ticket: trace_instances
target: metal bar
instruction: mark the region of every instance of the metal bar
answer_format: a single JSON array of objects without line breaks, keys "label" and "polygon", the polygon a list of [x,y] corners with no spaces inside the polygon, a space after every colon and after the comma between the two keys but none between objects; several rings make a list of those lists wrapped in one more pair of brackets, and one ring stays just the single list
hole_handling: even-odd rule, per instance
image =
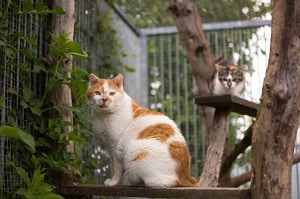
[{"label": "metal bar", "polygon": [[188,93],[187,91],[189,90],[188,85],[188,77],[187,60],[185,57],[183,61],[184,78],[184,102],[185,108],[184,106],[185,118],[186,118],[185,123],[185,136],[189,147],[189,136],[190,138],[189,131],[189,106]]},{"label": "metal bar", "polygon": [[170,34],[168,37],[168,76],[169,86],[168,84],[169,89],[167,90],[169,90],[170,106],[170,115],[169,115],[172,119],[173,115],[173,92],[172,88],[173,86],[173,82],[172,65],[172,37]]},{"label": "metal bar", "polygon": [[[229,29],[239,29],[253,27],[259,27],[267,25],[271,25],[271,20],[259,20],[255,21],[251,20],[245,20],[241,21],[222,22],[216,23],[204,23],[203,26],[203,30],[206,31],[226,30]],[[144,34],[151,36],[155,35],[168,34],[177,34],[178,30],[176,26],[169,26],[169,27],[149,28],[140,29],[140,31]]]},{"label": "metal bar", "polygon": [[176,120],[177,125],[180,126],[180,118],[181,114],[180,103],[180,73],[179,64],[180,66],[179,59],[179,35],[176,35],[176,41],[175,39],[176,46],[175,44],[176,54],[176,63],[175,67],[176,73],[176,91],[176,108],[177,113]]},{"label": "metal bar", "polygon": [[160,87],[161,89],[160,96],[160,100],[162,104],[161,109],[161,110],[164,114],[165,110],[164,105],[165,96],[164,98],[165,94],[165,86],[164,81],[165,83],[164,76],[164,39],[162,35],[160,37],[160,77],[161,77],[160,79],[161,83]]},{"label": "metal bar", "polygon": [[140,70],[142,75],[144,76],[140,77],[140,83],[142,84],[140,88],[143,88],[140,92],[142,96],[141,101],[141,106],[149,108],[149,100],[148,98],[149,94],[149,90],[148,86],[149,84],[149,80],[148,67],[149,69],[148,62],[148,53],[146,53],[148,50],[148,37],[147,37],[143,34],[141,34],[140,41],[140,53],[139,51],[140,59],[140,63],[139,61],[140,66]]},{"label": "metal bar", "polygon": [[[134,23],[129,19],[128,18],[124,13],[119,7],[119,6],[114,3],[114,4],[107,3],[123,21],[124,22],[128,25],[128,26],[137,36],[141,36],[142,32],[136,27]],[[107,2],[107,0],[105,1]]]},{"label": "metal bar", "polygon": [[[196,165],[195,168],[195,175],[198,176],[199,176],[199,169],[198,165],[199,161],[198,157],[198,153],[200,146],[198,149],[198,131],[201,129],[198,129],[197,117],[200,117],[198,113],[198,107],[194,102],[193,104],[193,135],[194,153],[194,164]],[[200,163],[204,162],[205,154],[205,147],[202,147],[202,160],[204,160]],[[204,135],[202,135],[202,140],[206,140],[204,138]],[[202,141],[202,146],[205,146],[205,142],[204,141],[204,145]]]}]

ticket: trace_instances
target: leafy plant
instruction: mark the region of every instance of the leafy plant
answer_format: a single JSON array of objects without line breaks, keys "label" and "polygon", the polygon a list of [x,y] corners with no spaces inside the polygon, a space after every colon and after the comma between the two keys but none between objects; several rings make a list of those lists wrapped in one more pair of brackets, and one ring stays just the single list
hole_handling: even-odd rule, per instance
[{"label": "leafy plant", "polygon": [[[66,153],[64,149],[67,143],[71,140],[75,142],[76,148],[75,152],[83,153],[77,149],[83,149],[84,138],[87,138],[90,134],[86,127],[87,122],[89,118],[84,96],[87,85],[86,81],[88,73],[81,69],[73,68],[74,74],[71,78],[65,74],[70,71],[60,67],[61,62],[70,61],[70,54],[76,59],[85,59],[87,54],[81,47],[79,43],[68,40],[68,34],[63,34],[59,36],[51,35],[52,42],[49,46],[49,52],[48,56],[55,58],[52,66],[46,67],[42,61],[36,57],[37,48],[40,47],[35,38],[23,36],[21,32],[16,32],[8,27],[6,21],[16,15],[33,15],[31,14],[46,16],[50,14],[63,14],[64,12],[61,8],[57,7],[51,10],[46,6],[40,3],[32,3],[29,1],[22,1],[18,4],[9,0],[6,5],[4,12],[0,11],[0,54],[1,60],[5,60],[5,68],[0,65],[0,70],[5,72],[0,74],[0,80],[4,74],[10,76],[7,67],[18,68],[20,79],[18,87],[16,88],[11,87],[6,90],[6,97],[0,98],[0,106],[6,106],[12,99],[17,102],[19,106],[6,113],[6,125],[0,127],[0,136],[6,136],[11,140],[10,138],[15,138],[19,141],[10,143],[14,156],[23,158],[11,159],[7,156],[5,161],[14,161],[10,163],[23,180],[25,187],[19,188],[19,182],[12,185],[14,192],[18,195],[27,198],[63,198],[53,193],[53,188],[51,178],[51,174],[56,171],[68,172],[67,165],[72,165],[78,167],[83,168],[81,159],[75,154]],[[74,130],[66,136],[62,129],[71,123],[63,122],[60,115],[62,107],[58,107],[49,96],[53,89],[62,85],[68,85],[72,90],[74,103],[73,107],[63,106],[65,108],[73,111],[74,117]],[[36,85],[32,86],[31,79],[33,75],[41,79],[41,84],[39,85],[42,90],[38,96],[36,93]],[[26,59],[19,62],[14,62],[15,56],[21,53]],[[18,179],[14,173],[6,174],[5,178]],[[27,125],[20,128],[14,127],[24,123],[26,119]],[[50,117],[56,111],[58,115]],[[19,43],[27,44],[23,47]],[[25,129],[29,130],[31,134],[27,133]],[[0,184],[3,180],[4,179],[0,179]],[[9,196],[16,197],[14,194]]]},{"label": "leafy plant", "polygon": [[[32,180],[29,176],[28,172],[24,169],[20,167],[15,166],[15,162],[10,162],[10,165],[14,167],[18,174],[19,174],[26,184],[26,188],[21,188],[15,193],[18,195],[23,196],[30,199],[35,198],[39,198],[43,199],[48,198],[58,199],[62,199],[63,197],[53,193],[53,187],[49,184],[44,181],[45,173],[41,173],[46,170],[40,167],[38,160],[34,155],[32,158],[32,162],[36,166],[32,176]],[[32,153],[36,153],[34,138],[30,134],[25,132],[19,128],[15,127],[8,126],[0,126],[0,135],[12,138],[15,138],[24,143],[28,146],[28,150]]]},{"label": "leafy plant", "polygon": [[28,147],[28,148],[31,152],[35,152],[35,144],[34,139],[30,134],[25,132],[19,128],[9,126],[5,125],[4,126],[0,126],[0,136],[5,136],[18,139],[19,140],[25,143]]}]

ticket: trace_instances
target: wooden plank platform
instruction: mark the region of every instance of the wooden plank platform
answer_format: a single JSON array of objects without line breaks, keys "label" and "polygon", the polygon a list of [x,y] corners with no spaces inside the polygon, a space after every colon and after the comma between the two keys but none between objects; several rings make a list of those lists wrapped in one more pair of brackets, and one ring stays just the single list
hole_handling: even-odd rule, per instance
[{"label": "wooden plank platform", "polygon": [[228,95],[222,95],[220,96],[205,96],[197,97],[195,98],[195,102],[197,105],[215,107],[215,108],[222,107],[230,108],[231,111],[234,112],[241,114],[248,115],[254,117],[256,117],[259,106],[259,104],[234,96]]},{"label": "wooden plank platform", "polygon": [[104,187],[103,185],[87,184],[79,184],[77,185],[63,185],[62,189],[62,193],[68,195],[82,195],[105,196],[111,196],[134,197],[161,198],[186,198],[209,199],[250,199],[250,189],[232,188],[197,188],[193,187],[175,188],[159,188],[161,189],[142,187],[123,186],[109,187]]}]

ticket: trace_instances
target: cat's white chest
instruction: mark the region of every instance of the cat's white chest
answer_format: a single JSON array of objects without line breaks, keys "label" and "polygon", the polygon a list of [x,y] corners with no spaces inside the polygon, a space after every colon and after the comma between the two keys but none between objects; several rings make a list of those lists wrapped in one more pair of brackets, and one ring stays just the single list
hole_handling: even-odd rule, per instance
[{"label": "cat's white chest", "polygon": [[93,127],[94,131],[96,134],[104,144],[110,145],[116,147],[124,132],[130,123],[130,116],[128,116],[128,112],[120,110],[121,111],[117,113],[119,114],[112,114],[108,116],[101,116],[95,117],[93,123]]}]

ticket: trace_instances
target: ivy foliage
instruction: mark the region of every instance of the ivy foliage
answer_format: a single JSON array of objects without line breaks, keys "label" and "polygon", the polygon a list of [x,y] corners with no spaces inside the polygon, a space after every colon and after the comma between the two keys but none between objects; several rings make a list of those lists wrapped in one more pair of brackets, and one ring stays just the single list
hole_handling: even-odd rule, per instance
[{"label": "ivy foliage", "polygon": [[[91,134],[87,127],[91,119],[86,103],[85,94],[87,86],[88,72],[74,66],[70,70],[60,66],[63,63],[72,61],[70,55],[75,59],[85,59],[89,56],[81,47],[79,43],[67,39],[68,35],[64,34],[57,36],[52,34],[48,46],[49,49],[47,57],[51,57],[53,61],[51,65],[46,64],[37,54],[41,44],[37,43],[36,35],[28,36],[9,27],[10,21],[16,17],[21,16],[39,16],[40,21],[38,23],[43,26],[46,18],[53,14],[65,14],[64,10],[59,7],[55,7],[49,10],[48,6],[41,3],[33,3],[30,1],[14,1],[8,0],[4,9],[0,11],[0,79],[8,78],[15,75],[14,71],[19,71],[17,73],[19,81],[14,83],[19,87],[13,87],[13,84],[5,90],[5,94],[1,95],[0,102],[0,106],[5,107],[15,101],[20,105],[18,106],[11,106],[13,109],[6,113],[5,120],[6,125],[0,127],[0,135],[8,138],[11,142],[11,147],[15,157],[23,157],[15,159],[5,156],[10,168],[3,168],[6,170],[14,169],[18,175],[22,178],[24,185],[17,183],[12,184],[12,192],[8,193],[10,198],[14,198],[18,196],[25,198],[63,198],[55,193],[52,183],[51,175],[57,171],[68,172],[67,165],[70,165],[79,170],[83,171],[88,170],[82,162],[82,151],[84,147],[85,140],[89,138]],[[70,87],[72,95],[73,106],[58,106],[52,98],[53,90],[65,84]],[[60,112],[64,109],[72,111],[74,116],[73,120],[73,124],[62,120]],[[75,153],[68,153],[64,150],[69,141],[75,142]],[[9,182],[14,182],[18,178],[12,173],[6,174],[4,170],[5,179],[10,178]],[[66,136],[63,128],[70,125],[75,129]],[[33,77],[39,81],[39,86],[32,81]],[[21,60],[17,58],[21,53],[25,58]],[[69,72],[73,73],[71,77],[66,76]],[[3,83],[0,87],[1,91],[5,85]],[[95,165],[90,162],[85,165]],[[0,182],[3,182],[2,176],[1,174]]]},{"label": "ivy foliage", "polygon": [[[198,11],[202,21],[204,23],[227,21],[246,20],[255,19],[264,17],[266,14],[271,12],[271,4],[264,1],[246,0],[196,0],[195,2],[198,8]],[[138,27],[142,28],[146,28],[164,26],[174,26],[174,21],[168,9],[169,1],[153,0],[149,1],[141,0],[114,0],[114,3],[118,5],[130,18]]]}]

